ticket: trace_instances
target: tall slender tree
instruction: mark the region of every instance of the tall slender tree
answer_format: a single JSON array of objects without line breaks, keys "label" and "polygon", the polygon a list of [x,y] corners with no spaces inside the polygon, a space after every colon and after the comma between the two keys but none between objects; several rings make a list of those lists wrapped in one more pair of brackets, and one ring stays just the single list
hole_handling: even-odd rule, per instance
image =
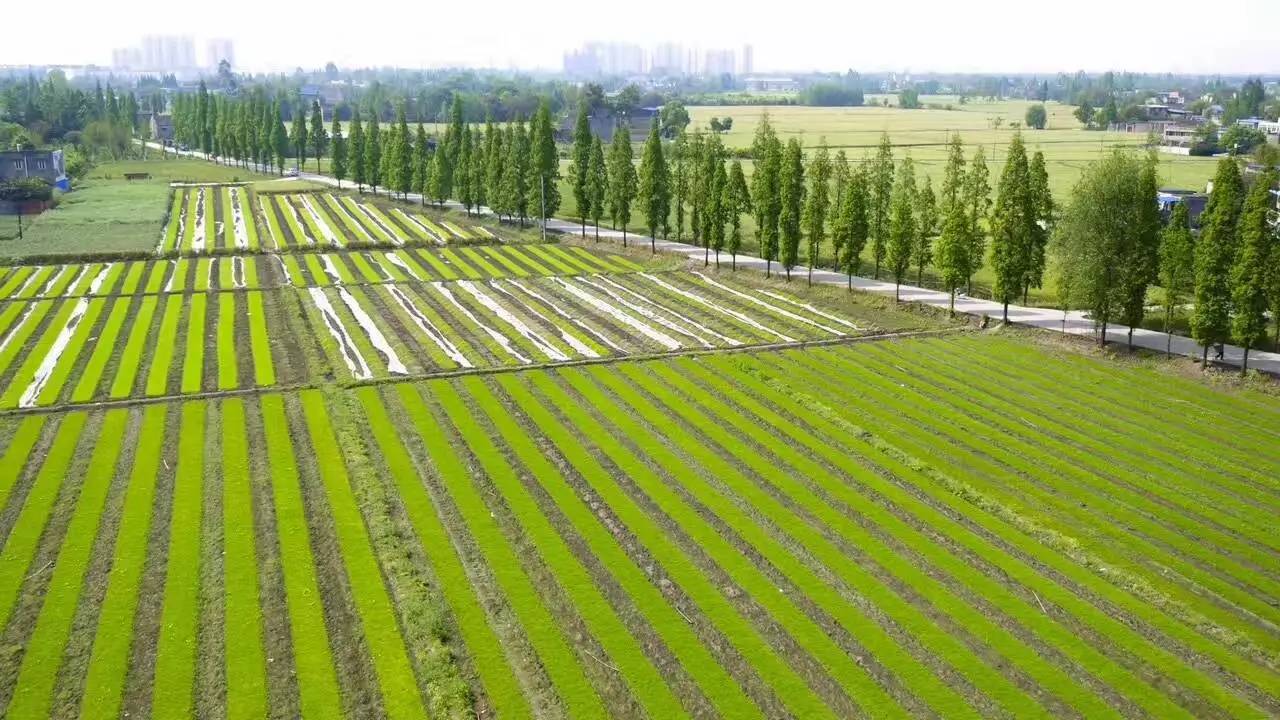
[{"label": "tall slender tree", "polygon": [[891,194],[895,181],[892,148],[888,134],[883,133],[874,159],[869,169],[869,211],[868,216],[876,278],[879,278],[881,266],[886,256],[889,237],[889,227],[891,208]]},{"label": "tall slender tree", "polygon": [[813,270],[820,260],[819,256],[826,237],[826,222],[830,204],[830,183],[832,167],[825,138],[821,142],[808,167],[809,183],[804,211],[803,221],[807,252],[808,284],[812,285]]},{"label": "tall slender tree", "polygon": [[742,167],[741,161],[735,159],[730,168],[724,191],[725,197],[723,204],[730,225],[730,229],[727,241],[727,249],[731,255],[732,268],[736,271],[736,256],[741,246],[741,214],[752,212],[752,200]]},{"label": "tall slender tree", "polygon": [[975,151],[964,181],[963,196],[968,215],[967,239],[969,243],[968,256],[968,275],[966,282],[968,294],[972,294],[972,276],[983,266],[986,250],[985,232],[983,226],[991,205],[989,178],[989,172],[982,147],[980,145]]},{"label": "tall slender tree", "polygon": [[1189,223],[1189,213],[1185,202],[1179,202],[1173,208],[1170,219],[1161,236],[1159,271],[1159,282],[1163,290],[1165,315],[1164,330],[1167,336],[1166,354],[1171,354],[1172,334],[1172,320],[1174,311],[1181,306],[1194,287],[1194,242]]},{"label": "tall slender tree", "polygon": [[413,169],[411,183],[413,190],[420,195],[421,203],[425,205],[429,187],[430,165],[431,161],[430,144],[424,125],[419,121],[416,128],[412,164]]},{"label": "tall slender tree", "polygon": [[826,215],[829,226],[827,232],[832,242],[833,258],[837,272],[841,269],[840,261],[844,237],[839,231],[841,227],[840,219],[843,212],[843,202],[846,197],[850,176],[850,168],[844,150],[837,150],[831,164],[831,172],[833,185],[831,190],[828,209]]},{"label": "tall slender tree", "polygon": [[379,118],[376,110],[371,113],[364,144],[364,156],[366,168],[366,180],[375,192],[382,183],[382,139],[379,124]]},{"label": "tall slender tree", "polygon": [[527,183],[530,190],[530,203],[537,211],[540,222],[544,223],[558,211],[560,203],[559,178],[560,180],[559,160],[554,138],[555,128],[548,101],[544,99],[540,102],[530,127],[530,156],[528,164],[529,177]]},{"label": "tall slender tree", "polygon": [[726,196],[725,189],[728,184],[728,179],[723,156],[717,152],[712,172],[710,197],[706,217],[710,239],[709,244],[716,254],[716,267],[720,267],[720,254],[724,249],[726,241],[725,225],[728,213],[725,203]]},{"label": "tall slender tree", "polygon": [[899,300],[899,289],[909,269],[912,256],[912,250],[917,233],[916,218],[916,187],[913,161],[909,154],[899,166],[894,184],[890,209],[887,258],[895,280],[895,301]]},{"label": "tall slender tree", "polygon": [[1162,224],[1157,201],[1158,182],[1156,172],[1156,159],[1149,155],[1144,162],[1133,200],[1132,227],[1127,234],[1122,260],[1121,283],[1121,310],[1120,321],[1128,326],[1128,347],[1132,352],[1134,329],[1140,326],[1145,316],[1147,291],[1151,283],[1157,279],[1158,271],[1160,233]]},{"label": "tall slender tree", "polygon": [[1276,254],[1280,252],[1276,242],[1276,231],[1272,228],[1268,218],[1271,202],[1271,191],[1277,180],[1275,172],[1271,170],[1256,180],[1244,203],[1240,220],[1240,249],[1236,256],[1231,276],[1234,316],[1232,320],[1232,337],[1243,349],[1241,373],[1247,372],[1249,352],[1266,338],[1266,314],[1269,304],[1268,290]]},{"label": "tall slender tree", "polygon": [[599,224],[606,211],[606,197],[609,186],[609,180],[602,142],[598,136],[592,135],[585,187],[588,212],[595,229],[595,240],[599,242]]},{"label": "tall slender tree", "polygon": [[755,162],[751,185],[751,204],[763,257],[766,261],[766,276],[771,275],[771,264],[778,259],[779,215],[781,210],[780,179],[783,152],[781,144],[766,112],[762,116],[754,137],[751,152]]},{"label": "tall slender tree", "polygon": [[366,140],[359,110],[353,109],[350,133],[350,159],[352,179],[357,185],[358,192],[362,193],[364,184],[368,181],[367,159],[365,154],[366,150]]},{"label": "tall slender tree", "polygon": [[1003,305],[1003,321],[1008,323],[1008,306],[1022,294],[1030,269],[1035,230],[1035,216],[1028,163],[1020,132],[1015,132],[1010,142],[1006,159],[998,186],[998,193],[991,220],[994,273],[993,299]]},{"label": "tall slender tree", "polygon": [[457,199],[463,206],[466,213],[470,215],[475,205],[472,195],[472,187],[470,173],[472,164],[473,144],[473,134],[469,126],[463,128],[461,148],[458,157],[458,164],[454,174],[455,194]]},{"label": "tall slender tree", "polygon": [[311,111],[309,139],[316,162],[317,172],[321,172],[321,161],[324,156],[328,146],[328,135],[324,127],[322,111],[319,101],[315,100],[312,104]]},{"label": "tall slender tree", "polygon": [[792,138],[787,142],[780,168],[779,185],[780,208],[779,221],[781,261],[789,282],[791,269],[797,264],[799,245],[802,233],[802,219],[805,192],[804,179],[803,151],[798,139]]},{"label": "tall slender tree", "polygon": [[297,106],[294,111],[289,140],[293,147],[299,170],[304,168],[307,155],[307,149],[310,138],[307,128],[304,108]]},{"label": "tall slender tree", "polygon": [[685,224],[685,203],[688,198],[690,177],[689,146],[688,136],[685,130],[681,128],[672,144],[671,155],[673,203],[676,221],[676,241],[682,240]]},{"label": "tall slender tree", "polygon": [[643,149],[637,188],[637,195],[651,240],[651,251],[656,253],[656,236],[659,228],[663,226],[670,211],[670,197],[669,176],[661,140],[659,119],[655,117],[652,121],[649,135]]},{"label": "tall slender tree", "polygon": [[590,126],[589,108],[587,102],[580,102],[575,123],[569,178],[576,207],[581,220],[581,236],[586,237],[586,224],[591,212],[588,184],[593,135]]},{"label": "tall slender tree", "polygon": [[495,128],[492,132],[492,139],[489,144],[485,173],[486,193],[491,210],[500,217],[506,213],[506,207],[503,201],[503,170],[506,154],[506,143],[507,133],[501,129]]},{"label": "tall slender tree", "polygon": [[917,271],[917,285],[922,285],[923,269],[932,262],[932,248],[933,238],[937,233],[938,217],[936,196],[934,192],[931,178],[926,175],[924,185],[917,194],[916,211],[916,235],[912,250],[912,262],[915,266]]},{"label": "tall slender tree", "polygon": [[852,277],[860,270],[861,256],[865,248],[869,235],[869,195],[867,167],[861,162],[850,174],[850,180],[841,207],[840,227],[841,245],[840,267],[847,276],[848,286],[852,290]]},{"label": "tall slender tree", "polygon": [[609,214],[612,224],[623,231],[623,246],[627,246],[627,227],[631,219],[631,206],[636,196],[638,180],[633,160],[629,125],[623,123],[615,129],[609,152],[608,163],[609,190],[608,195]]},{"label": "tall slender tree", "polygon": [[510,158],[508,162],[511,167],[511,175],[507,182],[511,208],[522,228],[530,216],[530,203],[536,200],[530,194],[535,191],[527,182],[532,176],[530,170],[531,164],[530,139],[524,122],[517,120],[510,149]]},{"label": "tall slender tree", "polygon": [[1203,346],[1202,367],[1208,368],[1208,350],[1211,345],[1226,343],[1231,331],[1231,272],[1237,245],[1239,219],[1244,191],[1241,178],[1235,158],[1224,158],[1219,161],[1212,192],[1201,217],[1202,231],[1196,246],[1195,261],[1195,302],[1191,320],[1192,337]]},{"label": "tall slender tree", "polygon": [[1030,190],[1034,215],[1033,240],[1028,271],[1024,280],[1022,296],[1024,306],[1028,303],[1030,287],[1042,288],[1047,259],[1047,248],[1053,225],[1055,207],[1048,181],[1048,176],[1043,152],[1038,150],[1033,155],[1029,166]]},{"label": "tall slender tree", "polygon": [[331,172],[338,182],[338,187],[340,190],[342,181],[347,175],[348,170],[347,159],[347,145],[342,133],[341,124],[334,112],[331,127],[331,141],[332,145]]},{"label": "tall slender tree", "polygon": [[938,270],[941,282],[949,297],[949,313],[954,317],[956,292],[972,274],[970,255],[971,244],[968,237],[970,223],[965,204],[961,202],[952,202],[943,218],[941,232],[933,253],[935,266]]},{"label": "tall slender tree", "polygon": [[397,191],[401,193],[403,199],[407,199],[407,195],[412,188],[413,174],[413,147],[404,107],[402,103],[397,110],[397,118],[394,131],[397,150],[393,158],[395,169],[395,182],[392,186]]}]

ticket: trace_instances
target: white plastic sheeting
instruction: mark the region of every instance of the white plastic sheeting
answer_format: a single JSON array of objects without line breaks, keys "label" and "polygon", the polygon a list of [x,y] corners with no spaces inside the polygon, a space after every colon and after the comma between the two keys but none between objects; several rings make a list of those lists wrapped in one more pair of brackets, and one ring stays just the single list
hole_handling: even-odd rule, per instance
[{"label": "white plastic sheeting", "polygon": [[549,359],[553,361],[566,361],[570,359],[568,355],[540,335],[507,309],[471,282],[463,280],[456,284],[469,293],[486,308],[522,336],[528,340],[542,353]]},{"label": "white plastic sheeting", "polygon": [[475,324],[483,330],[509,354],[523,364],[529,364],[533,361],[526,357],[513,347],[510,339],[495,329],[484,324],[467,308],[459,302],[445,284],[438,282],[432,282],[431,285],[445,298]]},{"label": "white plastic sheeting", "polygon": [[331,335],[338,344],[340,353],[349,369],[357,379],[370,379],[372,375],[367,363],[353,342],[328,298],[319,287],[308,287],[309,293]]},{"label": "white plastic sheeting", "polygon": [[394,285],[386,285],[387,292],[391,295],[425,335],[433,342],[451,359],[462,367],[470,368],[474,366],[461,351],[417,306],[410,297]]},{"label": "white plastic sheeting", "polygon": [[394,374],[408,375],[408,370],[375,322],[345,287],[338,287],[339,295],[368,337],[375,348],[384,355],[387,363],[388,371]]}]

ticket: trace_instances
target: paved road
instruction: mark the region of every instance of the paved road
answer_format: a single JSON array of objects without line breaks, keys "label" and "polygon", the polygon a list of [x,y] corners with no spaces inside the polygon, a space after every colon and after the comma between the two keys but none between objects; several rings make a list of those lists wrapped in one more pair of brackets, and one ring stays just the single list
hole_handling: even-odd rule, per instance
[{"label": "paved road", "polygon": [[[1074,335],[1086,335],[1097,339],[1098,328],[1078,310],[1064,314],[1058,310],[1010,305],[1007,313],[1011,322]],[[1136,327],[1133,333],[1134,345],[1163,353],[1168,346],[1174,354],[1200,359],[1202,348],[1190,338]],[[948,306],[948,294],[935,290],[904,285],[899,288],[899,299],[944,308]],[[999,303],[975,298],[957,297],[955,307],[957,311],[974,315],[986,314],[997,320],[1002,317],[1003,309]],[[1249,367],[1280,376],[1280,353],[1252,350],[1249,356]],[[700,264],[704,254],[704,248],[674,241],[657,240],[654,244],[657,251],[687,256]],[[894,283],[854,276],[851,283],[859,290],[887,295],[895,294]],[[849,282],[847,276],[827,270],[814,269],[813,282],[843,286]],[[569,220],[551,219],[547,225],[549,231],[574,234],[580,232],[580,224]],[[1242,361],[1243,349],[1227,344],[1221,364],[1239,367]],[[740,254],[736,260],[739,267],[765,272],[765,260]],[[1129,327],[1121,325],[1108,326],[1107,339],[1112,342],[1127,343]],[[332,177],[311,173],[301,173],[300,178],[336,186],[338,182]],[[621,243],[621,231],[601,228],[600,238]],[[651,238],[629,232],[627,242],[648,245]],[[792,275],[803,283],[807,270],[806,266],[793,267]],[[421,195],[410,193],[409,200],[421,202]],[[187,151],[187,156],[204,157],[197,151]],[[448,202],[449,207],[461,208],[456,202]],[[774,263],[775,271],[781,267]]]}]

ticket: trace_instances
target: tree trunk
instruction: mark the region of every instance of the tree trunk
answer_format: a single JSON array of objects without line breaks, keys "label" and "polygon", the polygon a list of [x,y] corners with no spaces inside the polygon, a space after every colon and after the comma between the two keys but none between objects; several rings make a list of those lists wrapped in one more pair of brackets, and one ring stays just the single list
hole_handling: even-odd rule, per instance
[{"label": "tree trunk", "polygon": [[955,318],[955,289],[954,287],[949,290],[949,313],[950,317]]},{"label": "tree trunk", "polygon": [[1247,373],[1248,365],[1248,359],[1250,347],[1247,343],[1243,349],[1243,354],[1241,372],[1242,377]]},{"label": "tree trunk", "polygon": [[895,303],[900,302],[900,284],[895,280]]},{"label": "tree trunk", "polygon": [[923,265],[918,267],[917,274],[917,287],[923,287],[922,283],[922,279]]},{"label": "tree trunk", "polygon": [[1171,327],[1172,305],[1171,303],[1166,305],[1166,313],[1164,327],[1164,331],[1166,334],[1167,343],[1166,348],[1166,355],[1171,357],[1171,348],[1172,340]]},{"label": "tree trunk", "polygon": [[1131,324],[1128,329],[1127,337],[1128,345],[1128,352],[1131,353],[1133,352],[1133,335],[1134,329]]},{"label": "tree trunk", "polygon": [[1106,343],[1107,321],[1104,319],[1101,324],[1100,347],[1105,347]]},{"label": "tree trunk", "polygon": [[1024,284],[1023,301],[1024,306],[1028,305],[1029,293],[1029,283]]},{"label": "tree trunk", "polygon": [[594,227],[595,241],[598,243],[600,239],[599,232],[599,224],[598,220],[594,223]]},{"label": "tree trunk", "polygon": [[808,268],[807,281],[809,286],[812,286],[812,280],[813,268],[811,263]]},{"label": "tree trunk", "polygon": [[847,274],[847,288],[850,292],[852,289],[852,273],[848,273],[850,274]]},{"label": "tree trunk", "polygon": [[1208,364],[1208,350],[1209,346],[1207,342],[1203,347],[1202,362],[1202,370],[1207,370]]},{"label": "tree trunk", "polygon": [[586,224],[587,217],[586,219],[585,214],[582,218],[581,237],[586,238],[585,232]]},{"label": "tree trunk", "polygon": [[766,277],[771,277],[771,260],[766,257]]},{"label": "tree trunk", "polygon": [[972,297],[972,275],[969,275],[966,282],[966,294]]},{"label": "tree trunk", "polygon": [[709,265],[709,254],[710,250],[708,245],[707,247],[704,247],[704,268]]},{"label": "tree trunk", "polygon": [[731,255],[731,266],[732,270],[736,272],[736,252]]},{"label": "tree trunk", "polygon": [[1009,323],[1008,314],[1008,308],[1009,304],[1007,300],[1003,304],[1003,323]]},{"label": "tree trunk", "polygon": [[625,225],[623,228],[623,242],[624,248],[627,247],[627,231]]}]

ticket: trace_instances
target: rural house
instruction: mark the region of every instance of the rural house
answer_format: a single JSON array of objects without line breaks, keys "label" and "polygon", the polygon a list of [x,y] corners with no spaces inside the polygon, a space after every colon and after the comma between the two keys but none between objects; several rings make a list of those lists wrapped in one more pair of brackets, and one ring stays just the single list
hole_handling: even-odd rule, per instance
[{"label": "rural house", "polygon": [[11,151],[0,151],[0,181],[9,181],[36,178],[42,179],[50,184],[57,185],[63,189],[68,189],[63,154],[61,150],[15,150]]}]

